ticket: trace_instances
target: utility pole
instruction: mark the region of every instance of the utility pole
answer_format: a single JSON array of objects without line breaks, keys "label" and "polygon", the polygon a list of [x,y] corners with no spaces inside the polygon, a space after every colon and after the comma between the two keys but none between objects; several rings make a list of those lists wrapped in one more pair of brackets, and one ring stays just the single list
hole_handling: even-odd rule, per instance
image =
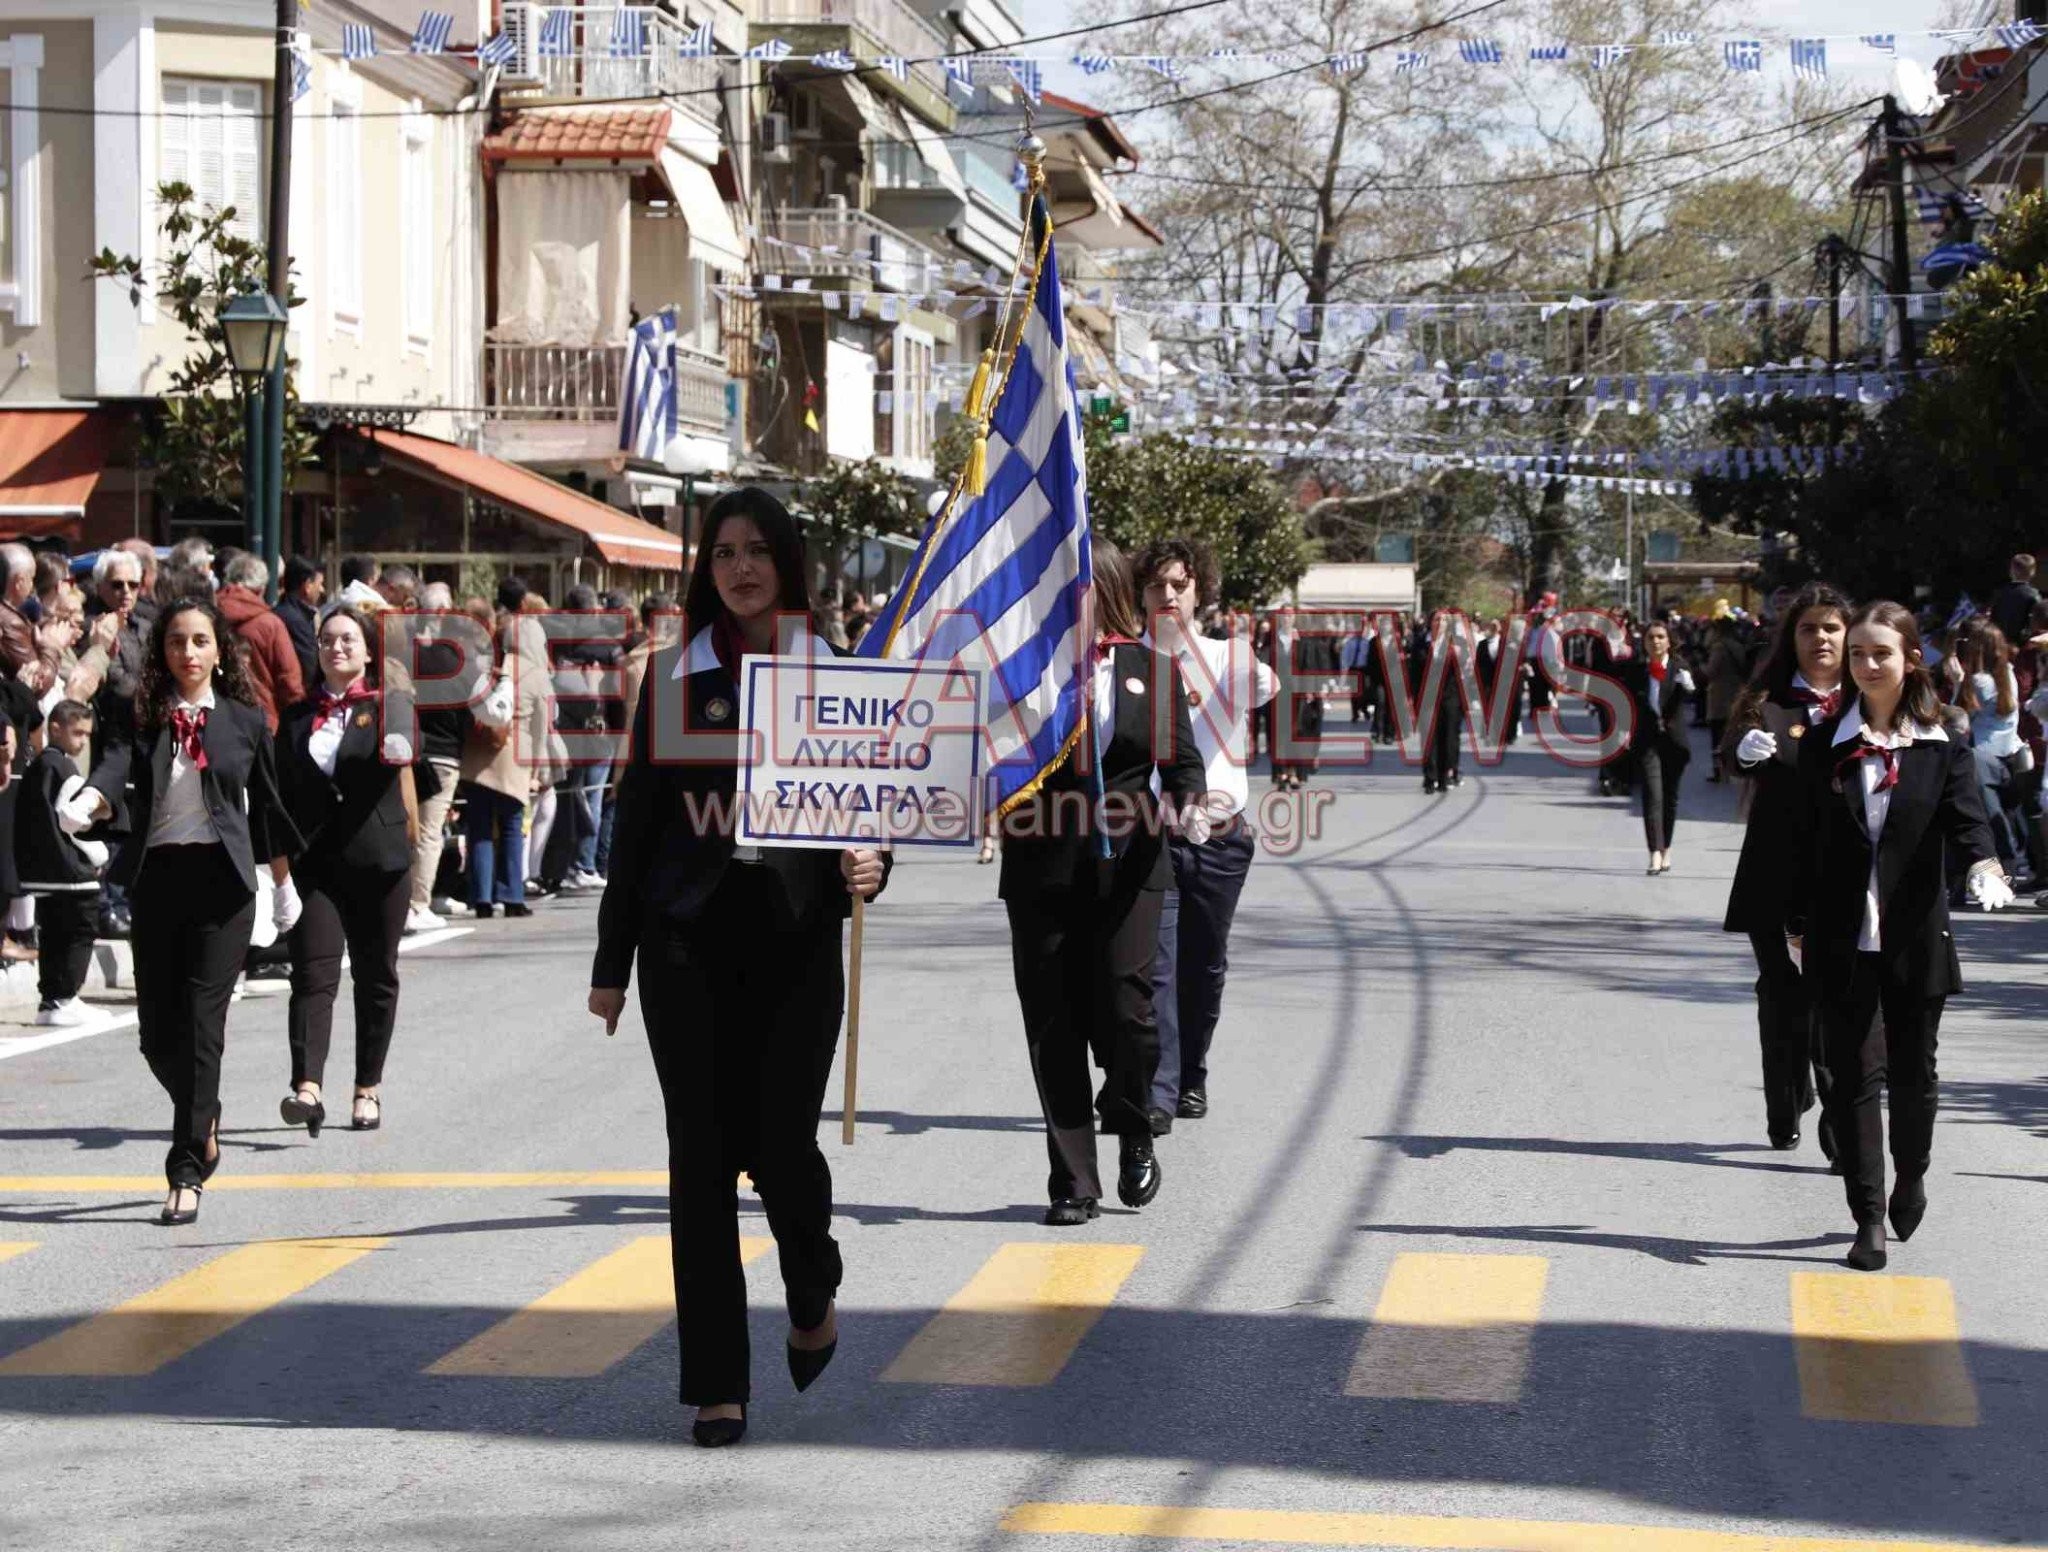
[{"label": "utility pole", "polygon": [[[1838,370],[1841,362],[1841,301],[1843,286],[1843,264],[1848,245],[1840,235],[1832,233],[1821,244],[1821,255],[1827,265],[1829,305],[1828,360],[1831,375]],[[1828,397],[1828,446],[1832,449],[1840,444],[1841,414],[1839,402],[1831,392]]]},{"label": "utility pole", "polygon": [[1918,350],[1912,329],[1908,302],[1912,290],[1904,180],[1903,125],[1896,97],[1886,95],[1880,129],[1886,140],[1886,174],[1891,213],[1890,289],[1893,294],[1899,338],[1899,358],[1901,367],[1908,375],[1918,370]]},{"label": "utility pole", "polygon": [[[276,50],[271,108],[267,266],[268,289],[280,307],[289,313],[290,267],[289,221],[295,55],[292,50],[297,28],[299,0],[276,0]],[[263,499],[265,507],[262,553],[269,569],[268,594],[274,602],[280,585],[283,566],[282,512],[284,492],[283,454],[286,417],[286,355],[280,351],[278,365],[270,372],[265,390]]]}]

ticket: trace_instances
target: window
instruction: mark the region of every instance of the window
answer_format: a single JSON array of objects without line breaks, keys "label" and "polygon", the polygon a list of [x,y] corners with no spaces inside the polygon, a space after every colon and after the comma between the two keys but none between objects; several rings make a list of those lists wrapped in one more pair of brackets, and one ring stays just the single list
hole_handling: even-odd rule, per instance
[{"label": "window", "polygon": [[166,78],[162,84],[163,112],[159,142],[160,180],[189,185],[199,206],[212,211],[234,210],[230,229],[252,243],[262,240],[262,88],[250,83]]},{"label": "window", "polygon": [[681,335],[681,342],[707,356],[723,356],[723,339],[718,295],[714,289],[716,278],[709,265],[700,260],[687,260],[688,309]]},{"label": "window", "polygon": [[328,229],[327,288],[329,309],[334,327],[359,333],[363,315],[362,261],[363,257],[361,120],[358,104],[336,97],[331,104],[331,116],[327,125],[328,159],[325,211]]},{"label": "window", "polygon": [[403,120],[401,178],[402,266],[401,284],[407,348],[424,352],[431,343],[435,301],[434,218],[431,133],[428,121],[421,116]]},{"label": "window", "polygon": [[928,337],[906,331],[900,336],[895,387],[897,391],[898,456],[906,462],[928,466],[933,454],[935,407],[928,400],[933,387],[934,345]]}]

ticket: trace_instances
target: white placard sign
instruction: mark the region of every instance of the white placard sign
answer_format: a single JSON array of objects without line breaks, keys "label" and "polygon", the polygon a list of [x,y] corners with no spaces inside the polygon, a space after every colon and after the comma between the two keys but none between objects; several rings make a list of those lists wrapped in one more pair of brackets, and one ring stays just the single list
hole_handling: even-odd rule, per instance
[{"label": "white placard sign", "polygon": [[933,848],[978,846],[981,838],[982,679],[979,671],[853,659],[747,656],[739,665],[743,749],[753,750],[739,770],[739,842],[775,846]]}]

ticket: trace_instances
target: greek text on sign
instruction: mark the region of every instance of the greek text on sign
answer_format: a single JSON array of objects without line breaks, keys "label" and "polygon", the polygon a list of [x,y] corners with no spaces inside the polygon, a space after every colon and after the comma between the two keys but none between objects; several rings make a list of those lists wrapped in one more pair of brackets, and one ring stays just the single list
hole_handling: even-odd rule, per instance
[{"label": "greek text on sign", "polygon": [[981,830],[981,673],[959,667],[837,659],[748,656],[741,663],[743,746],[754,752],[740,771],[739,841],[751,845],[838,847],[975,847]]}]

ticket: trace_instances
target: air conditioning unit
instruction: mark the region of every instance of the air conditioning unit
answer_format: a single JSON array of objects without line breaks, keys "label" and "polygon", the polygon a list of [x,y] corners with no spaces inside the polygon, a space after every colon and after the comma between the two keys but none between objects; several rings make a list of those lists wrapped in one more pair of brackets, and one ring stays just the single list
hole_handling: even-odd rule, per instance
[{"label": "air conditioning unit", "polygon": [[788,116],[778,112],[770,112],[763,115],[759,124],[759,145],[761,158],[764,162],[786,164],[791,161],[790,126]]}]

